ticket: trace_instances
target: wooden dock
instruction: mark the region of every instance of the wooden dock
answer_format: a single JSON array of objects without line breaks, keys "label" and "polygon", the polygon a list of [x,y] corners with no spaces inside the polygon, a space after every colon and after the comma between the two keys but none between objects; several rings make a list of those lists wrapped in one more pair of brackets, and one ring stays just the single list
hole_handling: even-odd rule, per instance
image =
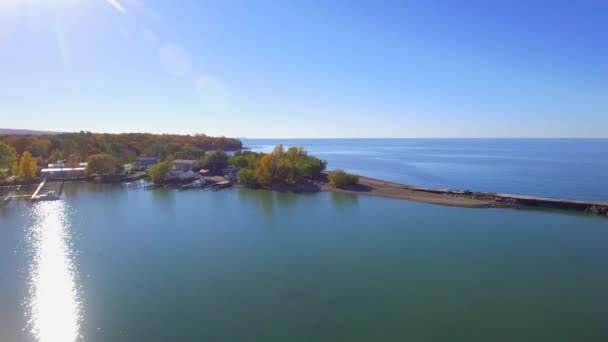
[{"label": "wooden dock", "polygon": [[42,181],[32,195],[30,199],[33,201],[37,200],[40,196],[52,192],[58,197],[60,196],[63,188],[64,183],[63,181],[55,182],[48,182],[46,178],[42,180]]}]

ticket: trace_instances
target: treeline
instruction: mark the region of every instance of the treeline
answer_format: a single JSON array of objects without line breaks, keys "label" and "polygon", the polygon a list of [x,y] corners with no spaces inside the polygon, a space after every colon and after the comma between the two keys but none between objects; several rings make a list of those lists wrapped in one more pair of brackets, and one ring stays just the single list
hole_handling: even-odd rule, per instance
[{"label": "treeline", "polygon": [[273,152],[269,154],[263,153],[258,153],[247,151],[243,152],[239,151],[229,158],[229,163],[239,169],[237,176],[238,181],[243,184],[250,187],[267,186],[271,185],[275,181],[286,183],[293,183],[306,178],[312,179],[321,177],[326,166],[326,162],[315,157],[309,156],[303,147],[290,147],[286,151],[283,145],[279,145],[274,148]]},{"label": "treeline", "polygon": [[243,147],[239,139],[220,137],[212,137],[201,134],[193,135],[179,135],[140,133],[108,134],[93,133],[81,131],[77,133],[64,133],[53,135],[0,135],[0,177],[6,176],[6,169],[16,170],[15,163],[19,163],[21,158],[28,152],[39,168],[43,167],[47,164],[63,161],[73,164],[86,161],[89,157],[100,154],[112,156],[121,164],[137,162],[137,156],[153,156],[163,160],[167,158],[184,159],[200,159],[205,155],[205,151],[221,149],[226,150],[237,150]]},{"label": "treeline", "polygon": [[200,134],[194,135],[177,135],[141,133],[106,134],[86,132],[82,131],[78,133],[67,133],[37,136],[33,135],[0,135],[0,140],[13,147],[18,155],[22,155],[25,151],[29,151],[33,157],[46,159],[67,159],[70,154],[74,153],[83,161],[88,157],[95,154],[104,153],[109,154],[123,162],[129,162],[135,160],[137,156],[156,156],[164,159],[167,155],[192,150],[236,150],[242,148],[242,144],[239,139],[220,137],[212,137]]}]

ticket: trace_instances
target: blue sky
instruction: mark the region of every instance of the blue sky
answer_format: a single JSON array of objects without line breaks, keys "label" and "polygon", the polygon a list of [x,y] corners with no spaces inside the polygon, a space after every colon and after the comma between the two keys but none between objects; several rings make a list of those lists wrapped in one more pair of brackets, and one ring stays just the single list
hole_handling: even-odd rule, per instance
[{"label": "blue sky", "polygon": [[66,131],[198,133],[246,137],[608,137],[608,1],[288,1],[185,0],[175,1],[131,0],[0,0],[0,127]]}]

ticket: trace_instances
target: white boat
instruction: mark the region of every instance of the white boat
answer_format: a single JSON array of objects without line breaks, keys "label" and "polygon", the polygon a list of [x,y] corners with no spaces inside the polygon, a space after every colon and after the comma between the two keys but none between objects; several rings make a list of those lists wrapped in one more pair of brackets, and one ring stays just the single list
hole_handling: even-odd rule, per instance
[{"label": "white boat", "polygon": [[205,181],[204,179],[198,179],[188,184],[182,186],[181,189],[186,190],[184,189],[200,188],[204,187],[206,182]]},{"label": "white boat", "polygon": [[47,201],[58,200],[59,198],[54,191],[50,191],[42,195],[36,196],[37,197],[33,199],[36,201]]}]

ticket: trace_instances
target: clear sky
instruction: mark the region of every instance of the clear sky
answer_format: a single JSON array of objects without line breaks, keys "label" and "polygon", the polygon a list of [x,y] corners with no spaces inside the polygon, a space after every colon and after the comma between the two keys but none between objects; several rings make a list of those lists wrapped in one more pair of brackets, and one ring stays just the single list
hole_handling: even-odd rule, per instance
[{"label": "clear sky", "polygon": [[244,137],[608,137],[608,1],[455,1],[333,1],[139,0],[0,0],[0,127],[66,131],[198,133]]}]

